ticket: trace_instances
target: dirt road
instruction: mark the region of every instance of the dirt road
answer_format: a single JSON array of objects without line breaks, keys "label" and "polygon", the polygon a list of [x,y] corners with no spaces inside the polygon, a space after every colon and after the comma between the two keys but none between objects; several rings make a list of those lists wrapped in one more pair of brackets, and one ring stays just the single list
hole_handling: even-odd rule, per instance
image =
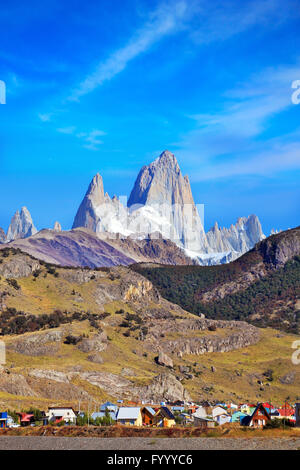
[{"label": "dirt road", "polygon": [[71,437],[7,436],[0,436],[0,450],[151,450],[252,450],[300,450],[300,438],[254,438],[250,439],[234,438],[99,438]]}]

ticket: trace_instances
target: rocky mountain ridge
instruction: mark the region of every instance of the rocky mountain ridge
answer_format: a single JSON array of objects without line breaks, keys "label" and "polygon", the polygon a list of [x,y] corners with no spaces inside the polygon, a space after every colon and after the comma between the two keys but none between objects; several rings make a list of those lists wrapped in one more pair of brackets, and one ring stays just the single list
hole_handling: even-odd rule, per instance
[{"label": "rocky mountain ridge", "polygon": [[139,264],[131,267],[156,285],[162,295],[190,311],[204,313],[211,318],[221,318],[246,320],[261,326],[273,326],[279,329],[296,332],[300,331],[299,303],[300,299],[300,226],[271,236],[256,244],[254,248],[233,262],[225,265],[206,267],[193,266],[189,267],[177,266],[171,269],[162,265]]},{"label": "rocky mountain ridge", "polygon": [[187,255],[201,265],[218,264],[231,261],[250,249],[259,241],[264,238],[260,222],[255,215],[238,219],[237,223],[229,228],[219,229],[217,224],[206,234],[197,208],[193,198],[188,176],[183,176],[175,156],[170,151],[164,151],[156,160],[141,169],[132,190],[127,205],[125,200],[120,200],[115,196],[112,200],[104,191],[102,178],[98,173],[93,179],[75,217],[73,228],[84,226],[98,232],[117,233],[123,237],[148,238],[156,233],[165,239],[169,239],[186,250]]},{"label": "rocky mountain ridge", "polygon": [[[217,223],[205,234],[201,218],[202,207],[195,205],[188,176],[183,176],[176,158],[172,153],[166,150],[158,158],[148,165],[142,168],[138,175],[128,201],[126,197],[110,197],[104,190],[103,179],[99,173],[94,176],[75,216],[72,229],[85,228],[111,239],[117,238],[124,241],[123,245],[135,245],[130,240],[152,240],[159,239],[168,240],[184,250],[191,264],[210,265],[227,263],[234,260],[253,247],[256,243],[264,238],[260,222],[256,216],[240,217],[235,225],[231,225],[228,229],[219,227]],[[0,231],[0,244],[30,238],[29,245],[35,245],[37,238],[33,237],[37,231],[27,208],[23,207],[20,214],[18,210],[12,220],[6,236]],[[60,247],[53,242],[51,246],[52,254],[49,246],[45,249],[53,262],[61,256],[55,254],[55,249]],[[98,261],[100,266],[106,266],[107,252],[105,245]],[[78,265],[83,265],[86,253],[82,257],[74,256],[71,265],[77,260]],[[54,232],[61,232],[61,226],[57,221],[54,225]],[[133,260],[139,260],[139,252],[136,256],[131,249]],[[42,230],[39,239],[43,238],[46,231]],[[73,236],[70,231],[70,244]],[[93,243],[89,250],[93,252]],[[29,248],[26,242],[23,246]]]},{"label": "rocky mountain ridge", "polygon": [[168,264],[193,264],[193,260],[188,257],[185,252],[171,241],[163,239],[148,239],[136,240],[138,239],[112,237],[105,233],[96,233],[88,229],[83,228],[79,228],[69,231],[47,230],[43,230],[31,237],[26,239],[19,239],[9,244],[0,245],[0,250],[8,247],[12,247],[23,251],[40,260],[62,266],[79,266],[92,268],[101,267],[108,267],[120,265],[126,266],[138,262],[154,262]]}]

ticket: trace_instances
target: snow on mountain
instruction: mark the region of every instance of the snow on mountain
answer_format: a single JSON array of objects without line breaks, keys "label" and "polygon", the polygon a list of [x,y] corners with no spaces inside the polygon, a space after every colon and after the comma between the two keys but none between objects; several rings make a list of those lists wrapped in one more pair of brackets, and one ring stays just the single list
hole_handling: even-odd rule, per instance
[{"label": "snow on mountain", "polygon": [[205,234],[201,219],[193,198],[188,176],[183,176],[175,156],[170,152],[166,150],[151,163],[140,170],[126,205],[126,198],[120,200],[115,196],[111,199],[104,190],[102,177],[98,173],[93,179],[75,217],[72,228],[85,227],[99,233],[109,233],[112,237],[119,236],[143,239],[152,237],[156,234],[163,238],[171,240],[184,249],[191,258],[198,260],[199,264],[216,264],[228,262],[233,260],[253,247],[256,243],[264,238],[260,222],[255,215],[239,218],[236,224],[226,228],[219,228],[217,223]]}]

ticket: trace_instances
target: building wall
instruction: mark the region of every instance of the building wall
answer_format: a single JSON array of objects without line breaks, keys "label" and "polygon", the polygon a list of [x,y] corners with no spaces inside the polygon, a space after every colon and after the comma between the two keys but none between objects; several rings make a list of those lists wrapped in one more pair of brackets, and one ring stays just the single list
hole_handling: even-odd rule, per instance
[{"label": "building wall", "polygon": [[296,421],[296,426],[299,427],[300,427],[300,403],[296,403],[295,415]]}]

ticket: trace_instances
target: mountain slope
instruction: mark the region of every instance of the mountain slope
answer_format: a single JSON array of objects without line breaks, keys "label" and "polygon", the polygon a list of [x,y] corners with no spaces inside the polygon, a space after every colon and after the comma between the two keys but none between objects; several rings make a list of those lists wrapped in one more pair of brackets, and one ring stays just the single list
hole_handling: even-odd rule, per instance
[{"label": "mountain slope", "polygon": [[42,230],[32,237],[20,240],[16,240],[8,245],[2,245],[0,249],[7,247],[11,247],[18,248],[27,253],[37,258],[45,261],[63,266],[86,266],[91,268],[100,267],[108,267],[122,265],[126,266],[135,262],[150,261],[167,264],[193,264],[192,260],[186,256],[185,252],[169,240],[158,239],[136,240],[129,238],[118,238],[110,234],[97,234],[87,229],[82,228],[70,231]]},{"label": "mountain slope", "polygon": [[147,277],[160,291],[164,297],[197,314],[203,313],[210,318],[243,319],[262,326],[267,325],[299,333],[300,317],[300,227],[273,235],[257,244],[252,250],[230,264],[210,267],[176,267],[172,269],[166,267],[137,265],[132,268]]},{"label": "mountain slope", "polygon": [[[290,345],[298,336],[280,334],[273,330],[262,331],[246,323],[217,321],[197,317],[162,298],[150,281],[126,267],[95,270],[72,268],[61,268],[40,262],[17,250],[5,249],[0,252],[0,334],[7,347],[7,363],[0,371],[0,404],[20,409],[33,405],[45,408],[51,404],[72,405],[77,407],[79,399],[83,408],[106,399],[140,399],[159,401],[163,399],[224,400],[267,400],[271,392],[274,401],[280,402],[286,395],[287,387],[284,383],[287,373],[291,378],[289,388],[291,399],[296,399],[300,381],[300,374],[290,361]],[[169,356],[169,367],[157,362],[160,350]],[[264,374],[272,369],[272,383]]]}]

